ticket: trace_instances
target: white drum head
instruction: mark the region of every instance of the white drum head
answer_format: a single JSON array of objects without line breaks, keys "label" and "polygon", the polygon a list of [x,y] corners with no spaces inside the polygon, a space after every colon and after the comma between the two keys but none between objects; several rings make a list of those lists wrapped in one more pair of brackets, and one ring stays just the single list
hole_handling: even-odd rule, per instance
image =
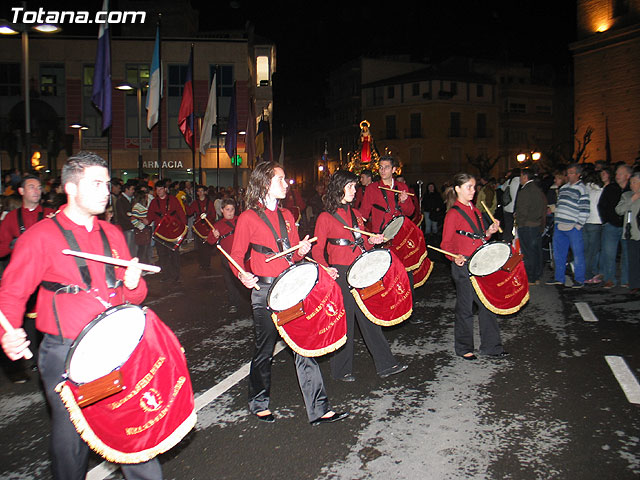
[{"label": "white drum head", "polygon": [[304,299],[309,294],[316,284],[319,276],[318,267],[315,263],[300,263],[286,270],[270,287],[267,299],[267,303],[270,308],[275,311],[283,311],[295,305]]},{"label": "white drum head", "polygon": [[377,282],[382,279],[389,269],[391,265],[392,259],[390,252],[385,249],[377,249],[363,253],[356,259],[347,272],[347,282],[353,288],[365,288]]},{"label": "white drum head", "polygon": [[382,232],[383,236],[386,240],[390,240],[394,238],[400,230],[404,222],[405,216],[400,216],[392,219],[385,227]]},{"label": "white drum head", "polygon": [[87,383],[106,375],[125,363],[139,343],[143,335],[145,326],[145,313],[140,307],[132,305],[125,305],[108,310],[86,327],[81,333],[72,346],[68,362],[67,371],[69,379],[78,384]]},{"label": "white drum head", "polygon": [[501,268],[507,261],[511,254],[511,249],[508,244],[501,242],[492,242],[479,247],[469,260],[469,273],[478,276],[485,276],[495,272]]}]

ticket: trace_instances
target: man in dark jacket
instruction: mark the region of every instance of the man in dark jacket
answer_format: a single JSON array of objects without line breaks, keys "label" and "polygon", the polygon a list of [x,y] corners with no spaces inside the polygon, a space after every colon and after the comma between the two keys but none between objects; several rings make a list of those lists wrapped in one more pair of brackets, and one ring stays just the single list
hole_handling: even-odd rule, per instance
[{"label": "man in dark jacket", "polygon": [[539,284],[543,269],[543,262],[541,236],[545,223],[546,205],[546,199],[543,193],[534,181],[533,173],[528,169],[523,169],[520,174],[520,183],[521,187],[518,193],[514,212],[518,235],[524,259],[525,267],[530,284]]}]

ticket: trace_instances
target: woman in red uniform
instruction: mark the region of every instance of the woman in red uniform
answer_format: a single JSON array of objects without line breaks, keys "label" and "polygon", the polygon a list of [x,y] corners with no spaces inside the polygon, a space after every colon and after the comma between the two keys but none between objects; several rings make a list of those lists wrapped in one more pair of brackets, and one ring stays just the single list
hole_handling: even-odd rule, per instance
[{"label": "woman in red uniform", "polygon": [[453,187],[446,193],[448,210],[445,218],[441,248],[457,255],[453,257],[447,256],[452,262],[452,275],[456,288],[457,297],[455,311],[454,344],[456,354],[467,360],[475,360],[473,332],[473,303],[477,303],[481,342],[479,354],[497,357],[503,357],[507,355],[503,348],[498,324],[495,314],[488,310],[479,299],[470,281],[467,259],[498,230],[500,224],[496,221],[485,230],[480,211],[475,207],[473,200],[475,193],[476,180],[471,174],[459,173],[453,178]]},{"label": "woman in red uniform", "polygon": [[[312,248],[307,236],[300,241],[294,218],[288,210],[278,208],[278,201],[286,197],[287,185],[283,169],[276,162],[260,162],[251,173],[246,195],[247,209],[238,217],[231,254],[239,265],[243,264],[246,252],[251,248],[250,273],[237,273],[244,286],[253,290],[251,295],[256,341],[256,351],[251,363],[249,378],[249,409],[260,421],[274,422],[275,418],[270,409],[271,366],[275,344],[279,337],[267,306],[267,296],[269,288],[278,275],[292,264],[301,260]],[[348,412],[336,413],[330,409],[319,365],[314,358],[302,356],[294,352],[296,370],[310,423],[314,425],[341,420],[348,416]],[[291,245],[301,245],[294,253],[266,263],[266,258],[273,253],[286,250]],[[252,289],[258,284],[259,290]]]},{"label": "woman in red uniform", "polygon": [[[383,239],[381,234],[366,239],[359,234],[345,229],[344,225],[364,230],[364,221],[362,215],[351,207],[356,191],[357,176],[349,171],[337,170],[331,178],[323,201],[326,211],[319,215],[315,229],[315,235],[318,240],[312,251],[313,258],[322,265],[331,265],[330,272],[342,289],[347,322],[347,343],[332,356],[330,364],[333,378],[348,382],[355,381],[353,374],[354,336],[355,329],[354,318],[358,320],[358,325],[367,346],[373,358],[379,376],[383,378],[403,371],[408,367],[397,362],[392,353],[380,327],[369,321],[357,306],[346,280],[347,269],[361,253],[372,248],[374,244],[381,244]],[[324,254],[326,245],[328,261]]]}]

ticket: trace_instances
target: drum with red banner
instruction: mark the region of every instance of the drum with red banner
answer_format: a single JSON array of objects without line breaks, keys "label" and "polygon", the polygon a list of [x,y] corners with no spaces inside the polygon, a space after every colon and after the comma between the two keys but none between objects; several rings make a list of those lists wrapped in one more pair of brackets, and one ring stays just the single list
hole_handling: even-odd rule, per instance
[{"label": "drum with red banner", "polygon": [[177,250],[186,237],[188,227],[173,217],[166,215],[158,223],[153,235],[155,240],[173,250]]},{"label": "drum with red banner", "polygon": [[361,254],[347,270],[347,282],[352,288],[351,292],[361,310],[370,321],[380,326],[391,326],[402,322],[411,316],[413,309],[413,299],[409,280],[406,270],[397,256],[391,251],[387,249],[374,249]]},{"label": "drum with red banner", "polygon": [[425,284],[429,277],[433,269],[433,263],[427,256],[423,261],[417,269],[413,270],[414,284],[414,289],[420,287]]},{"label": "drum with red banner", "polygon": [[403,216],[398,216],[391,220],[385,227],[382,232],[384,237],[391,240],[391,249],[400,259],[407,271],[412,271],[420,267],[422,263],[427,256],[426,245],[422,231],[410,220]]},{"label": "drum with red banner", "polygon": [[[470,275],[471,282],[479,298],[486,308],[497,314],[506,315],[516,313],[529,301],[529,291],[528,280],[522,256],[514,252],[506,263],[492,273],[481,275]],[[483,270],[479,266],[475,266],[477,270]]]},{"label": "drum with red banner", "polygon": [[147,461],[173,447],[193,428],[196,422],[193,392],[184,352],[173,332],[151,310],[128,304],[109,308],[84,328],[72,345],[66,361],[66,380],[57,385],[56,389],[69,413],[72,423],[85,442],[108,461],[118,463],[138,463]]},{"label": "drum with red banner", "polygon": [[267,305],[272,311],[272,318],[279,333],[292,350],[305,357],[314,357],[323,355],[336,350],[346,343],[346,334],[347,326],[342,294],[340,287],[325,270],[310,262],[300,262],[281,273],[271,285],[267,297]]}]

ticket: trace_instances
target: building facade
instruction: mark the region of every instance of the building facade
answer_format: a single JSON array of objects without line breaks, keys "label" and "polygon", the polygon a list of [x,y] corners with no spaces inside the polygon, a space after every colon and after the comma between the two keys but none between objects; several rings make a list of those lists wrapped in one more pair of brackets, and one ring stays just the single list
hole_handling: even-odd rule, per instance
[{"label": "building facade", "polygon": [[571,45],[574,60],[575,126],[579,133],[590,127],[594,129],[587,149],[588,161],[605,160],[632,162],[640,156],[640,0],[578,0],[577,5],[577,41]]}]

